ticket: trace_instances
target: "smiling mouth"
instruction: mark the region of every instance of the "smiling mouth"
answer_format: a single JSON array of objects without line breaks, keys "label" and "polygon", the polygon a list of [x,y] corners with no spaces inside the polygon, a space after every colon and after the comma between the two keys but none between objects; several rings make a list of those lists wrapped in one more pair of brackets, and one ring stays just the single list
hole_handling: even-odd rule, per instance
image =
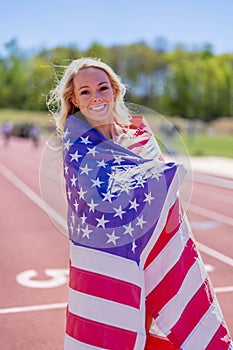
[{"label": "smiling mouth", "polygon": [[90,110],[95,111],[102,111],[106,106],[106,104],[100,104],[102,105],[98,105],[90,107],[89,108]]}]

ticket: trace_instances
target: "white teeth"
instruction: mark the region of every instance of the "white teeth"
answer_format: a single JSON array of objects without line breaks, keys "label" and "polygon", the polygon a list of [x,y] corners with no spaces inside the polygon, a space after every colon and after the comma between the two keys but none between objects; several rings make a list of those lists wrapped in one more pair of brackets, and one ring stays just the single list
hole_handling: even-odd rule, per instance
[{"label": "white teeth", "polygon": [[102,109],[106,106],[104,105],[100,105],[96,106],[90,107],[91,110],[96,110],[97,111]]}]

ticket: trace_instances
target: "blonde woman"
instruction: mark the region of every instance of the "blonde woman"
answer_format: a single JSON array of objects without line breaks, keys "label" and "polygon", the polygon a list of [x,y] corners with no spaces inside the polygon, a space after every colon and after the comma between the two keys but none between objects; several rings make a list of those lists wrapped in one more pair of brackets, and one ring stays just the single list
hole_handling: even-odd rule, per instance
[{"label": "blonde woman", "polygon": [[190,231],[186,216],[181,209],[177,195],[182,179],[185,175],[183,166],[164,162],[158,145],[145,119],[140,115],[132,115],[124,103],[126,89],[120,78],[107,64],[93,58],[81,58],[73,61],[67,68],[61,80],[51,93],[48,105],[55,118],[58,132],[63,140],[63,157],[68,207],[67,220],[70,242],[70,274],[65,343],[65,350],[86,349],[136,350],[149,349],[206,349],[211,350],[230,349],[231,341],[217,301]]}]

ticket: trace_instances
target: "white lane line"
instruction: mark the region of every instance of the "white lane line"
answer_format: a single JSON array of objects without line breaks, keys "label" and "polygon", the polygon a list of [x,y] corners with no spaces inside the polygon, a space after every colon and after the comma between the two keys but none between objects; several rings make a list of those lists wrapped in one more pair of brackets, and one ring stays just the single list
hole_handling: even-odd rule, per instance
[{"label": "white lane line", "polygon": [[[22,192],[33,202],[40,208],[44,211],[46,211],[42,200],[40,196],[38,195],[29,187],[21,180],[9,169],[4,165],[0,163],[0,173],[6,178],[17,188]],[[48,204],[46,204],[46,206],[49,210],[49,212],[53,219],[65,229],[67,228],[66,221],[62,216],[58,213]]]},{"label": "white lane line", "polygon": [[4,308],[0,309],[0,314],[8,314],[25,312],[36,311],[49,310],[54,309],[65,308],[67,305],[67,303],[55,303],[51,304],[46,304],[38,305],[24,306],[18,307]]},{"label": "white lane line", "polygon": [[198,247],[200,251],[204,252],[206,254],[211,256],[224,263],[233,267],[233,259],[205,245],[203,243],[197,242]]},{"label": "white lane line", "polygon": [[[43,203],[40,197],[32,190],[11,171],[6,167],[2,164],[0,164],[0,173],[5,177],[22,192],[36,204],[44,211],[46,211],[44,207]],[[216,251],[213,249],[208,247],[203,244],[199,243],[199,249],[205,253],[233,267],[232,263],[233,259],[230,258],[221,253]],[[56,222],[60,224],[62,227],[66,228],[66,223],[65,219],[58,214],[53,208],[46,204],[50,211],[50,214]],[[205,209],[194,205],[189,205],[189,211],[191,206],[192,211],[195,209],[198,214],[201,215],[203,214]],[[213,212],[215,215],[219,214],[211,211],[211,217],[213,220]],[[206,216],[210,211],[206,209],[207,213],[206,212]],[[214,220],[218,219],[214,215]],[[225,218],[229,219],[231,218],[226,217]],[[220,218],[224,219],[222,216]]]},{"label": "white lane line", "polygon": [[224,287],[218,287],[214,288],[215,292],[218,293],[233,292],[233,286],[226,286]]},{"label": "white lane line", "polygon": [[194,172],[194,182],[196,182],[210,185],[224,188],[229,189],[233,189],[233,180],[229,179],[225,179],[213,176],[210,176]]},{"label": "white lane line", "polygon": [[[38,305],[24,306],[5,308],[0,309],[0,314],[10,314],[27,312],[42,311],[49,310],[66,308],[67,306],[67,302],[63,302],[63,303],[44,304]],[[215,287],[214,290],[216,293],[220,293],[233,292],[233,286],[226,286],[224,287]]]},{"label": "white lane line", "polygon": [[217,221],[228,225],[233,226],[233,218],[227,216],[219,213],[202,207],[192,204],[190,204],[188,208],[188,211],[199,215],[205,217],[212,219],[215,221]]}]

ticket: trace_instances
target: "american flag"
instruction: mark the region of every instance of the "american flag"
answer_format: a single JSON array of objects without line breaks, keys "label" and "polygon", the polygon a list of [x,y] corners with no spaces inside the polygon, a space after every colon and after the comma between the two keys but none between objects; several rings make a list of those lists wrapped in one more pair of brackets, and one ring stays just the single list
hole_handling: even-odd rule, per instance
[{"label": "american flag", "polygon": [[78,116],[68,116],[63,135],[63,148],[64,172],[68,205],[67,220],[70,242],[70,274],[65,342],[65,350],[90,349],[131,350],[143,350],[146,344],[145,323],[145,309],[149,310],[160,329],[174,348],[188,350],[223,350],[231,348],[231,341],[219,306],[192,236],[188,221],[181,209],[177,193],[185,174],[183,166],[172,163],[163,163],[157,159],[142,158],[137,150],[146,147],[152,137],[145,128],[141,127],[135,131],[136,139],[131,142],[131,150],[106,138],[88,125]]}]

